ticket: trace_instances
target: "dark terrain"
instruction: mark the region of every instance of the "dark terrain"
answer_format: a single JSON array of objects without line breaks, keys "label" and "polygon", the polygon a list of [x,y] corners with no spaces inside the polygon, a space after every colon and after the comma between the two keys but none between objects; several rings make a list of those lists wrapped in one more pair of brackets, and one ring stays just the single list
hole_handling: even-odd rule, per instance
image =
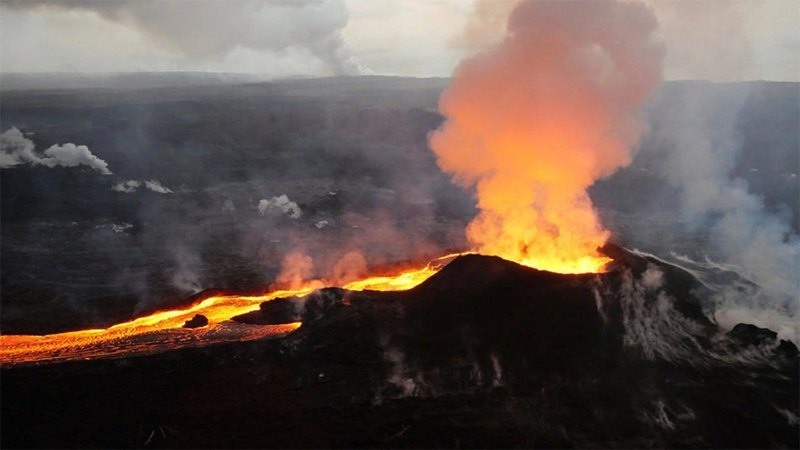
[{"label": "dark terrain", "polygon": [[687,271],[610,246],[605,251],[617,258],[610,271],[601,275],[563,275],[533,270],[495,257],[467,256],[458,258],[412,291],[379,293],[324,289],[301,299],[282,299],[248,319],[272,323],[302,318],[304,326],[283,339],[221,345],[128,359],[87,361],[2,370],[2,447],[317,448],[524,447],[543,448],[798,448],[798,352],[795,346],[764,329],[743,325],[726,334],[702,315],[702,287]]},{"label": "dark terrain", "polygon": [[[274,281],[285,255],[296,248],[314,257],[314,275],[325,275],[340,257],[352,249],[362,252],[370,266],[433,257],[465,247],[464,226],[475,215],[474,200],[442,174],[427,144],[427,134],[442,122],[435,105],[448,80],[380,77],[363,77],[245,84],[234,76],[144,74],[103,78],[14,76],[1,78],[0,133],[14,126],[28,134],[39,152],[56,143],[82,144],[108,163],[113,175],[105,176],[84,167],[64,168],[21,166],[0,171],[0,288],[3,294],[0,327],[3,333],[43,333],[105,326],[181,302],[188,294],[211,287],[248,291],[259,290]],[[738,162],[731,167],[733,176],[741,177],[775,211],[786,215],[797,232],[800,207],[799,155],[800,91],[796,83],[736,83],[668,82],[648,109],[653,132],[646,136],[631,166],[592,187],[591,195],[616,242],[664,256],[674,253],[700,258],[714,255],[704,228],[691,227],[681,216],[675,191],[655,169],[660,165],[664,143],[657,138],[659,130],[679,129],[668,112],[688,99],[698,99],[712,111],[724,110],[730,99],[742,99],[736,129],[743,141]],[[259,215],[258,202],[286,194],[303,212],[298,220],[279,214]],[[163,195],[143,188],[134,193],[114,192],[110,187],[125,180],[157,180],[175,192]]]},{"label": "dark terrain", "polygon": [[[591,187],[590,195],[615,242],[660,256],[608,246],[603,250],[615,259],[607,274],[561,275],[534,270],[494,257],[464,255],[421,285],[407,292],[351,292],[328,287],[303,298],[278,299],[236,320],[256,324],[304,322],[298,330],[281,339],[234,343],[128,358],[0,368],[0,448],[216,448],[293,447],[778,448],[800,448],[800,371],[796,346],[770,330],[743,323],[726,330],[713,321],[717,300],[729,289],[746,299],[759,288],[732,270],[711,264],[672,265],[671,255],[715,259],[708,230],[682,215],[678,191],[664,171],[665,133],[687,125],[676,111],[688,100],[700,102],[713,118],[737,103],[733,132],[739,145],[726,168],[797,232],[799,228],[800,90],[797,83],[668,82],[647,109],[650,127],[630,166]],[[144,75],[116,78],[1,78],[0,133],[17,126],[41,153],[51,145],[69,142],[87,146],[114,174],[103,175],[84,167],[19,166],[0,170],[0,328],[3,334],[34,334],[107,326],[153,310],[191,303],[212,292],[260,292],[277,278],[284,256],[296,249],[314,258],[309,276],[329,276],[345,253],[359,250],[370,267],[425,260],[465,248],[464,227],[475,215],[474,200],[439,170],[426,138],[442,121],[435,102],[449,80],[363,77],[252,83],[234,76]],[[127,180],[157,180],[173,192],[117,192],[111,187]],[[285,194],[303,214],[259,211],[260,201]],[[200,316],[186,327],[204,327]]]}]

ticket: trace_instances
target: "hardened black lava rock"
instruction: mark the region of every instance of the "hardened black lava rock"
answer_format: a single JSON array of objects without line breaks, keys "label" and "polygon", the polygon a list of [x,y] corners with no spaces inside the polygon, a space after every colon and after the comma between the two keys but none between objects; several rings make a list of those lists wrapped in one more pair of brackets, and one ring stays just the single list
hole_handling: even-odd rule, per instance
[{"label": "hardened black lava rock", "polygon": [[197,328],[204,327],[208,325],[208,318],[201,314],[197,314],[185,322],[183,326],[185,328]]},{"label": "hardened black lava rock", "polygon": [[703,313],[706,293],[702,283],[679,267],[616,247],[606,249],[616,261],[602,274],[564,275],[535,270],[499,258],[473,255],[459,257],[418,287],[405,292],[358,292],[326,288],[303,298],[280,299],[265,303],[247,327],[301,320],[303,325],[285,338],[190,348],[149,356],[2,369],[2,447],[19,447],[324,448],[679,448],[798,448],[800,382],[797,352],[775,357],[776,335],[767,330],[741,325],[730,331],[721,329]]}]

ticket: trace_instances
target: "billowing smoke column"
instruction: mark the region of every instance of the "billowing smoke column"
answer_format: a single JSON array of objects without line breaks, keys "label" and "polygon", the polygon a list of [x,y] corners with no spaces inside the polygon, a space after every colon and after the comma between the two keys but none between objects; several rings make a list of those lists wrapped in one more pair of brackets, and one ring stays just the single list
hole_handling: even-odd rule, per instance
[{"label": "billowing smoke column", "polygon": [[440,110],[448,120],[429,137],[441,168],[453,175],[456,182],[467,188],[475,187],[480,213],[467,228],[467,237],[480,253],[494,254],[537,268],[566,273],[599,271],[607,260],[596,252],[609,235],[602,227],[586,190],[595,181],[628,164],[645,125],[641,116],[641,105],[660,83],[664,50],[654,35],[658,25],[651,11],[640,3],[523,1],[514,8],[508,21],[506,38],[498,44],[462,62],[454,72],[452,84],[440,99]]},{"label": "billowing smoke column", "polygon": [[715,318],[721,325],[731,328],[742,321],[775,330],[780,337],[800,342],[800,276],[800,236],[782,216],[771,211],[760,196],[753,193],[745,180],[735,175],[734,168],[745,144],[738,127],[745,102],[752,93],[749,88],[730,97],[720,98],[712,92],[676,95],[653,136],[658,148],[663,148],[664,162],[660,165],[661,174],[668,183],[677,188],[676,203],[682,207],[684,219],[691,227],[709,230],[706,246],[715,259],[721,259],[726,269],[733,270],[758,286],[756,290],[737,284],[720,292],[715,307]]}]

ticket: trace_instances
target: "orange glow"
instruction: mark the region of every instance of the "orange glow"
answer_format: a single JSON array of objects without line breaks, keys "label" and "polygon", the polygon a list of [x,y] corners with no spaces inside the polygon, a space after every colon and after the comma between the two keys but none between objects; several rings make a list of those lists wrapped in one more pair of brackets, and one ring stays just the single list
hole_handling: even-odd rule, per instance
[{"label": "orange glow", "polygon": [[455,182],[475,192],[479,214],[467,228],[467,237],[478,253],[495,255],[543,270],[565,273],[600,272],[609,260],[597,252],[610,235],[602,226],[586,190],[595,182],[627,164],[644,128],[641,107],[660,82],[663,48],[655,39],[656,21],[644,6],[623,2],[583,2],[578,9],[573,2],[543,2],[523,0],[514,7],[507,22],[507,34],[502,41],[461,62],[453,74],[451,84],[441,97],[439,107],[446,120],[429,138],[441,168],[452,175]]},{"label": "orange glow", "polygon": [[437,272],[454,258],[465,253],[454,253],[437,258],[428,263],[425,267],[419,268],[409,269],[390,276],[373,276],[351,282],[344,285],[344,289],[361,291],[365,290],[386,291],[401,291],[410,289],[420,284],[429,278]]},{"label": "orange glow", "polygon": [[[280,337],[300,327],[300,322],[270,326],[241,324],[230,320],[234,316],[258,310],[261,303],[281,297],[304,296],[324,284],[319,280],[310,280],[295,289],[278,290],[259,296],[216,296],[207,298],[189,307],[159,312],[114,325],[106,329],[91,329],[40,336],[30,335],[0,335],[0,363],[11,365],[49,361],[88,359],[154,353],[165,350],[233,341],[243,341],[267,337]],[[429,278],[458,254],[453,254],[432,260],[427,266],[397,271],[393,275],[374,276],[347,283],[343,287],[349,290],[401,291],[413,288]],[[183,324],[196,314],[202,314],[208,318],[210,325],[197,329],[182,329]]]}]

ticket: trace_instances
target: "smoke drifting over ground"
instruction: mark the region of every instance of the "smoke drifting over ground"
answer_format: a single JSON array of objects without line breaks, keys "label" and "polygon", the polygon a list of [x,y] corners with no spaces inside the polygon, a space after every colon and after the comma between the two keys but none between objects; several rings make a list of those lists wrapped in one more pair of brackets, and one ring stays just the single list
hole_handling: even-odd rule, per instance
[{"label": "smoke drifting over ground", "polygon": [[41,156],[34,151],[34,142],[25,137],[19,129],[13,127],[0,134],[0,168],[9,168],[23,164],[39,165],[52,168],[57,166],[68,167],[86,166],[104,175],[112,175],[106,162],[93,154],[86,146],[69,143],[58,145],[54,145],[45,150]]},{"label": "smoke drifting over ground", "polygon": [[499,44],[463,62],[455,71],[451,85],[441,98],[440,109],[448,121],[431,136],[431,145],[443,170],[450,172],[461,186],[475,188],[480,214],[470,225],[466,234],[478,251],[498,255],[544,269],[572,272],[595,271],[605,262],[595,251],[609,236],[599,222],[586,189],[597,180],[630,163],[632,149],[645,127],[640,108],[661,81],[662,47],[653,36],[658,26],[652,12],[641,4],[606,2],[524,2],[518,3],[508,20],[508,36]]},{"label": "smoke drifting over ground", "polygon": [[712,258],[756,284],[759,288],[745,290],[727,289],[718,297],[716,318],[725,325],[732,326],[739,322],[755,323],[778,331],[782,336],[797,341],[800,333],[798,297],[800,290],[798,271],[800,267],[800,238],[790,225],[791,213],[784,204],[778,208],[768,208],[761,196],[754,194],[747,181],[734,172],[746,144],[740,127],[741,112],[752,90],[745,90],[744,95],[726,96],[712,103],[710,94],[676,96],[669,104],[664,119],[654,131],[653,140],[663,151],[659,167],[665,180],[677,190],[685,221],[694,229],[707,230]]}]

